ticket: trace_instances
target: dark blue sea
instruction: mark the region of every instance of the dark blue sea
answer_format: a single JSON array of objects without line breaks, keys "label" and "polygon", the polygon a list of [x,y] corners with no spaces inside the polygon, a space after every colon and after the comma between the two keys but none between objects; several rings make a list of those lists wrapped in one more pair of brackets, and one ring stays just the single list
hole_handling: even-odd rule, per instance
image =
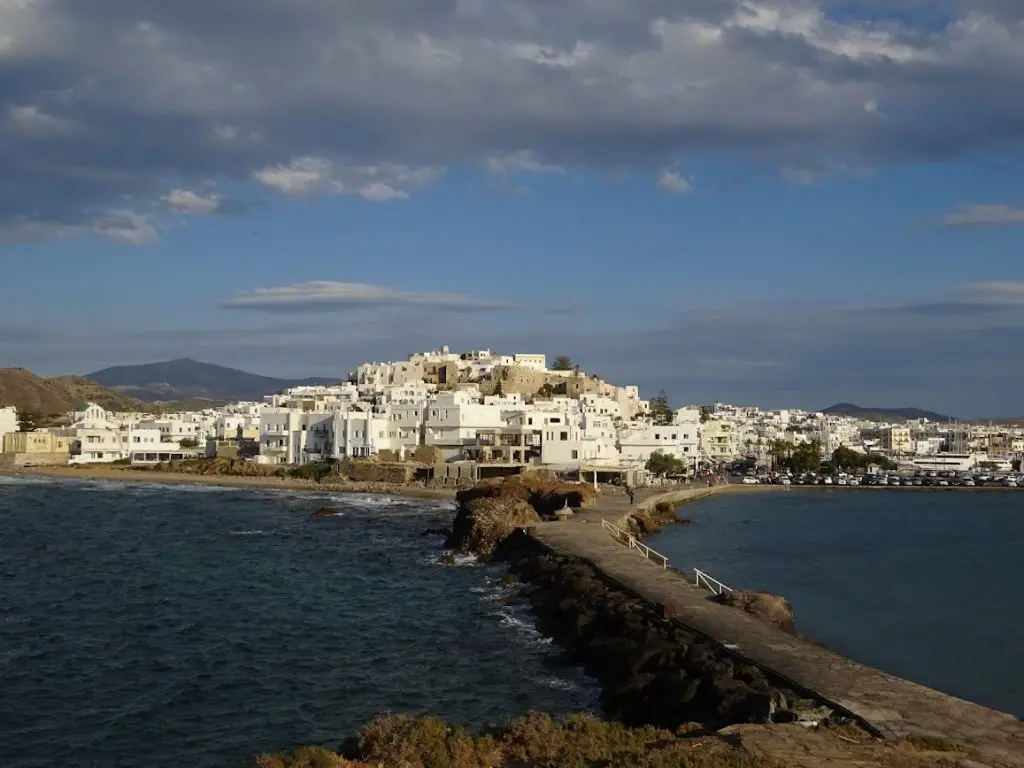
[{"label": "dark blue sea", "polygon": [[[327,496],[262,490],[0,478],[0,767],[15,768],[60,765],[146,768],[249,766],[257,754],[311,744],[335,747],[376,714],[388,711],[436,715],[471,726],[499,722],[533,708],[564,713],[596,706],[596,688],[582,674],[557,663],[556,651],[534,631],[530,615],[499,604],[501,571],[460,561],[458,566],[440,565],[441,537],[421,535],[425,529],[451,524],[452,503],[347,495]],[[338,506],[339,516],[313,519],[310,511],[327,502]]]},{"label": "dark blue sea", "polygon": [[784,596],[793,604],[798,631],[851,658],[951,694],[1024,718],[1024,491],[996,493],[796,489],[774,493],[723,495],[680,508],[678,516],[695,520],[693,525],[668,527],[647,542],[680,569],[699,567],[730,586],[761,590]]}]

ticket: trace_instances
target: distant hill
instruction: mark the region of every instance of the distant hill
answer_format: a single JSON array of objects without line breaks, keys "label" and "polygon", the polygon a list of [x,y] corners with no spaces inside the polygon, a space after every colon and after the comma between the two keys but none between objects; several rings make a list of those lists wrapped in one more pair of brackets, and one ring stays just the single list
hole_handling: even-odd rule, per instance
[{"label": "distant hill", "polygon": [[917,408],[885,408],[863,407],[848,403],[839,403],[823,410],[824,414],[850,417],[869,421],[890,422],[900,422],[925,418],[934,422],[945,422],[954,420],[949,416]]},{"label": "distant hill", "polygon": [[147,402],[176,401],[198,398],[224,401],[255,400],[289,387],[337,383],[342,379],[314,378],[292,380],[263,376],[213,364],[200,362],[188,357],[164,362],[131,366],[118,366],[87,374],[86,378],[100,383],[122,394]]},{"label": "distant hill", "polygon": [[93,402],[107,409],[117,411],[136,411],[145,410],[145,405],[136,400],[82,377],[74,376],[43,378],[23,368],[0,369],[0,406],[14,405],[21,411],[35,411],[47,416],[62,415],[87,402]]}]

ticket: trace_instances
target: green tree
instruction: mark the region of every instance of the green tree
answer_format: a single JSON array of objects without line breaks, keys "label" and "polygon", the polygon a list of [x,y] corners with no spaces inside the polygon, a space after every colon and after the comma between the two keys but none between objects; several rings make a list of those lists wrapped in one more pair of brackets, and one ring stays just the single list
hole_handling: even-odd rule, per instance
[{"label": "green tree", "polygon": [[788,467],[792,455],[795,447],[791,442],[780,439],[773,439],[769,445],[768,452],[772,463],[772,467],[776,469],[782,469]]},{"label": "green tree", "polygon": [[666,425],[671,424],[674,414],[669,404],[668,395],[663,388],[658,394],[650,399],[649,404],[651,417],[655,424],[660,425]]},{"label": "green tree", "polygon": [[866,455],[853,450],[846,446],[841,445],[832,453],[832,463],[836,468],[841,470],[848,469],[861,469],[866,467],[868,458]]},{"label": "green tree", "polygon": [[686,474],[688,467],[684,461],[674,456],[655,450],[650,456],[646,463],[646,469],[654,475],[664,477],[664,476]]},{"label": "green tree", "polygon": [[197,439],[193,438],[184,438],[179,441],[179,447],[183,449],[193,449],[198,448],[199,443]]},{"label": "green tree", "polygon": [[574,369],[574,365],[570,357],[562,355],[555,358],[552,365],[552,370],[561,371],[569,371]]},{"label": "green tree", "polygon": [[19,410],[17,413],[18,432],[31,432],[37,429],[41,423],[43,418],[40,412],[29,410]]}]

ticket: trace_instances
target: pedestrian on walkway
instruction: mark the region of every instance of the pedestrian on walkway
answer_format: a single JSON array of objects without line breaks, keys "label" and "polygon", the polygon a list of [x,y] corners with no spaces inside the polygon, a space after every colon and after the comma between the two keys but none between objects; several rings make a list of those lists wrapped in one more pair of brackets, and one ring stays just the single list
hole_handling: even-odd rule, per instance
[{"label": "pedestrian on walkway", "polygon": [[627,484],[625,487],[631,506],[634,504],[634,492],[631,486]]}]

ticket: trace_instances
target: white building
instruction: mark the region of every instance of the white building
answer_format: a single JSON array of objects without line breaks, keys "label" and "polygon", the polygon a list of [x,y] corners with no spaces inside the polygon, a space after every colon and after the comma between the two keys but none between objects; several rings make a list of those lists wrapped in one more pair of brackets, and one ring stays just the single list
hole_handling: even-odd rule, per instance
[{"label": "white building", "polygon": [[519,367],[526,368],[540,372],[547,372],[546,355],[542,354],[536,354],[518,353],[513,356],[514,365]]},{"label": "white building", "polygon": [[176,441],[168,441],[158,427],[132,427],[127,430],[127,440],[128,456],[133,464],[156,463],[166,461],[173,461],[200,457],[204,451],[198,447],[184,448]]},{"label": "white building", "polygon": [[689,467],[694,467],[700,460],[700,443],[697,428],[684,425],[671,425],[661,426],[649,424],[631,424],[620,430],[618,437],[618,446],[623,462],[640,466],[644,465],[654,452],[672,456],[685,462]]},{"label": "white building", "polygon": [[426,445],[438,448],[447,459],[463,456],[466,448],[476,444],[477,431],[500,428],[506,424],[500,406],[480,404],[478,394],[471,391],[452,391],[439,393],[429,404],[425,420],[424,441]]},{"label": "white building", "polygon": [[17,411],[14,406],[0,408],[0,444],[2,444],[2,439],[4,434],[14,433],[18,431],[18,420]]}]

